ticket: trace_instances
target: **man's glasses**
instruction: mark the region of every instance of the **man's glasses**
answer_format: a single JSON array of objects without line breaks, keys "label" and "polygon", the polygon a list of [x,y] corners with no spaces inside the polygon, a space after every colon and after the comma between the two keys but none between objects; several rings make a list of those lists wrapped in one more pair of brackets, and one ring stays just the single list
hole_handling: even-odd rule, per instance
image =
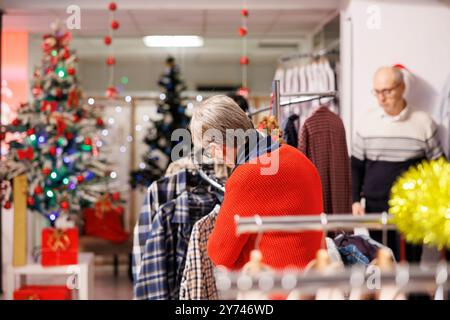
[{"label": "man's glasses", "polygon": [[377,96],[382,95],[385,97],[392,96],[395,91],[401,84],[402,83],[398,83],[398,84],[391,88],[384,89],[380,90],[373,89],[372,92],[373,95],[377,97]]}]

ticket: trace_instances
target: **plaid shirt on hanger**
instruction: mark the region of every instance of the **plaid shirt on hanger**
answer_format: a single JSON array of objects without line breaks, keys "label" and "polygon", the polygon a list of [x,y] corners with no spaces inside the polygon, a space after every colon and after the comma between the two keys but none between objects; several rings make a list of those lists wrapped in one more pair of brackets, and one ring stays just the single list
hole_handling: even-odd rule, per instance
[{"label": "plaid shirt on hanger", "polygon": [[212,212],[198,221],[193,227],[186,257],[186,261],[180,288],[180,300],[219,300],[216,286],[214,272],[214,265],[207,253],[207,243],[209,236],[214,228],[215,222],[221,206],[216,206]]},{"label": "plaid shirt on hanger", "polygon": [[133,279],[135,283],[139,277],[141,267],[142,257],[144,252],[145,244],[151,233],[152,220],[160,206],[175,198],[179,194],[186,189],[187,170],[183,170],[174,175],[162,178],[152,183],[147,190],[143,205],[140,212],[139,218],[135,226],[133,233],[132,266]]},{"label": "plaid shirt on hanger", "polygon": [[153,219],[150,235],[146,241],[140,272],[134,286],[135,299],[160,300],[179,299],[179,288],[185,263],[187,249],[192,228],[196,221],[210,213],[217,203],[217,199],[214,195],[207,193],[195,193],[185,191],[174,200],[162,205]]}]

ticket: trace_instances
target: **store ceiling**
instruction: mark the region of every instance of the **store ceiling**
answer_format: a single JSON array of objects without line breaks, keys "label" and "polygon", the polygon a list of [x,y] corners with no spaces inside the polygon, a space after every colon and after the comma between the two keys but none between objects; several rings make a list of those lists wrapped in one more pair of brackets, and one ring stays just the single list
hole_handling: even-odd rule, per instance
[{"label": "store ceiling", "polygon": [[[198,35],[208,38],[237,38],[237,29],[241,22],[240,11],[243,0],[229,0],[225,1],[213,0],[141,0],[116,0],[119,9],[116,13],[116,19],[120,21],[121,27],[116,33],[116,37],[141,37],[145,35],[159,34],[166,35]],[[340,0],[247,0],[250,13],[248,24],[250,38],[263,39],[297,38],[314,31],[335,14]],[[4,0],[0,6],[5,11],[4,24],[5,30],[27,30],[32,33],[38,34],[48,32],[50,23],[58,19],[64,20],[68,15],[65,9],[70,5],[78,5],[81,10],[81,29],[72,31],[75,37],[99,37],[107,33],[109,15],[106,8],[108,1],[72,0]]]}]

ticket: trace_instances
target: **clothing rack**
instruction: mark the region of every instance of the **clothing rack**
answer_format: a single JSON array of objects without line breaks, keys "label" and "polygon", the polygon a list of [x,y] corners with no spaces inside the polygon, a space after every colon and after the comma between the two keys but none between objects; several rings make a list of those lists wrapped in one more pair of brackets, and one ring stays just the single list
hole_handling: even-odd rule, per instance
[{"label": "clothing rack", "polygon": [[313,53],[297,53],[284,56],[280,58],[279,57],[279,62],[282,63],[287,62],[291,60],[305,58],[319,58],[323,56],[332,55],[339,55],[339,50],[335,49],[330,50],[326,49],[323,49]]},{"label": "clothing rack", "polygon": [[197,171],[202,179],[203,179],[207,182],[212,186],[218,189],[224,193],[225,193],[225,187],[218,182],[213,179],[206,174],[203,170],[198,168]]},{"label": "clothing rack", "polygon": [[[282,95],[287,97],[291,95],[299,98],[294,99],[290,99],[286,101],[281,101],[279,106],[284,107],[289,106],[293,104],[296,104],[308,102],[316,100],[327,97],[334,97],[338,94],[336,92],[330,91],[331,92],[323,93],[324,94],[316,93],[306,93],[292,94]],[[265,107],[254,110],[247,112],[248,117],[249,116],[253,116],[260,113],[272,110],[271,106],[267,107]]]},{"label": "clothing rack", "polygon": [[374,266],[366,266],[356,265],[335,270],[333,273],[323,272],[319,270],[297,271],[290,270],[282,271],[267,271],[255,274],[250,274],[234,271],[229,271],[223,268],[217,268],[215,272],[217,289],[220,293],[222,299],[231,299],[239,293],[244,293],[253,291],[287,293],[297,289],[303,294],[315,294],[320,288],[337,289],[343,292],[350,292],[358,289],[358,295],[378,292],[387,286],[396,286],[401,293],[422,292],[436,292],[435,300],[443,299],[450,285],[450,280],[448,276],[450,269],[448,263],[442,262],[434,267],[424,269],[418,264],[401,263],[391,270],[379,272],[379,286],[373,287],[369,285],[374,277]]},{"label": "clothing rack", "polygon": [[[273,95],[273,99],[271,107],[274,115],[279,122],[281,113],[281,107],[288,106],[290,105],[308,101],[315,100],[327,97],[336,97],[338,93],[336,91],[320,92],[301,92],[285,94],[280,94],[280,80],[274,80],[272,84]],[[283,97],[295,97],[299,98],[286,101],[279,101]],[[312,99],[304,101],[300,98],[305,97],[312,97]]]},{"label": "clothing rack", "polygon": [[391,222],[393,216],[385,212],[381,213],[368,214],[363,216],[355,216],[351,214],[345,214],[331,215],[323,214],[312,216],[270,216],[262,217],[258,215],[251,217],[241,217],[235,214],[236,231],[238,235],[246,233],[258,233],[280,231],[293,232],[306,231],[351,230],[358,228],[365,228],[373,230],[396,230],[396,226]]}]

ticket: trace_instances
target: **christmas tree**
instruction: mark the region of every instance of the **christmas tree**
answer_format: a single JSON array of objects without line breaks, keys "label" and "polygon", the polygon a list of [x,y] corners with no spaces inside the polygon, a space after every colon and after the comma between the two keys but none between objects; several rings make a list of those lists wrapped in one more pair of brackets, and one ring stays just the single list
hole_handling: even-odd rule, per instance
[{"label": "christmas tree", "polygon": [[152,123],[143,142],[149,146],[149,150],[144,154],[142,162],[139,169],[135,170],[130,173],[130,183],[132,188],[149,186],[152,182],[163,176],[170,161],[172,147],[178,142],[176,141],[171,142],[171,135],[174,130],[187,127],[189,120],[185,113],[186,107],[182,105],[180,95],[186,88],[185,84],[181,77],[180,70],[173,57],[169,57],[166,61],[166,67],[164,72],[158,81],[158,85],[164,89],[160,96],[160,101],[157,115],[152,119]]},{"label": "christmas tree", "polygon": [[[115,175],[106,160],[100,158],[98,145],[98,131],[105,126],[98,108],[84,104],[79,86],[76,68],[77,58],[74,52],[69,49],[71,34],[56,27],[53,33],[44,35],[42,44],[43,56],[41,66],[35,69],[32,81],[32,101],[21,105],[16,119],[1,129],[9,141],[9,151],[0,168],[1,180],[10,180],[20,174],[26,174],[28,179],[27,203],[30,210],[36,211],[45,216],[53,224],[59,216],[79,215],[84,208],[91,207],[111,191],[107,183]],[[112,197],[116,203],[122,202],[118,193],[114,193]],[[4,207],[10,207],[13,198],[4,199]]]}]

